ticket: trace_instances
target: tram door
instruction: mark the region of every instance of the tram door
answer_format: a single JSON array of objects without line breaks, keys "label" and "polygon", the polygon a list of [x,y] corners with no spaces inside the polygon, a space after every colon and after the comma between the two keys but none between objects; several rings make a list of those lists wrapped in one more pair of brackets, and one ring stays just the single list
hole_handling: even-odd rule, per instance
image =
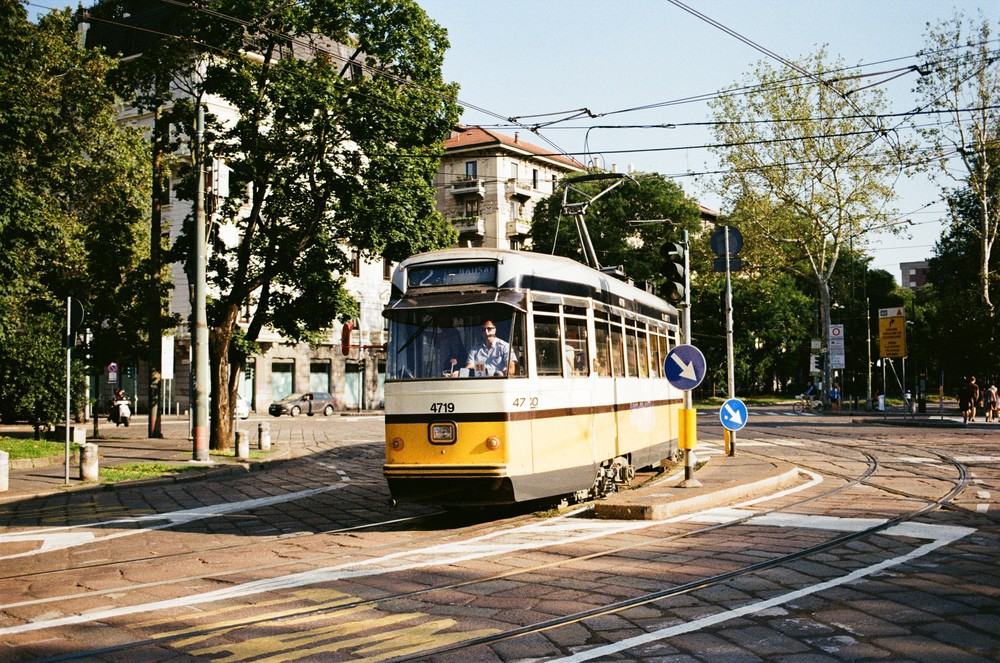
[{"label": "tram door", "polygon": [[593,399],[588,377],[589,353],[587,349],[586,318],[576,310],[566,307],[570,315],[561,319],[559,305],[542,306],[536,303],[533,319],[534,335],[534,370],[537,388],[535,392],[545,415],[532,419],[532,444],[533,470],[536,474],[573,469],[581,474],[580,482],[587,483],[596,475],[594,442]]}]

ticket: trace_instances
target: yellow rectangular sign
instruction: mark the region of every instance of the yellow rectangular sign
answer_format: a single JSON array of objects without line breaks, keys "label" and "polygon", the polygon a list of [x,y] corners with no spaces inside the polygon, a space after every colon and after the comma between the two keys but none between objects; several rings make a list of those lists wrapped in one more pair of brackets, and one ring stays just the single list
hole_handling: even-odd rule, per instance
[{"label": "yellow rectangular sign", "polygon": [[905,334],[906,322],[904,317],[899,316],[879,317],[879,342],[881,358],[902,358],[906,356],[906,343]]}]

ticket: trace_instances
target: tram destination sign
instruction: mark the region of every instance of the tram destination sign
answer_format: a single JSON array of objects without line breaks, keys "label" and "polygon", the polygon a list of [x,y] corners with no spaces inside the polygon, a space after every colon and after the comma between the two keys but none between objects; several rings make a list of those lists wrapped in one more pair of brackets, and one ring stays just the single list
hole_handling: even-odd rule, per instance
[{"label": "tram destination sign", "polygon": [[423,265],[410,267],[407,274],[408,282],[408,287],[434,287],[464,285],[496,285],[497,273],[497,265],[495,261],[460,264],[436,265]]}]

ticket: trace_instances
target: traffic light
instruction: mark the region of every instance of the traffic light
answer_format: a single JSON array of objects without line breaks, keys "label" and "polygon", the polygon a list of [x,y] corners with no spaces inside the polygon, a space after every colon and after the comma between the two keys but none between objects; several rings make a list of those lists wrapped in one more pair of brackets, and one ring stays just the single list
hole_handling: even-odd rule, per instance
[{"label": "traffic light", "polygon": [[685,254],[684,244],[675,242],[665,242],[660,249],[660,253],[663,260],[661,267],[661,271],[664,278],[664,283],[662,287],[662,294],[664,298],[672,302],[677,303],[684,299],[686,275],[684,267]]}]

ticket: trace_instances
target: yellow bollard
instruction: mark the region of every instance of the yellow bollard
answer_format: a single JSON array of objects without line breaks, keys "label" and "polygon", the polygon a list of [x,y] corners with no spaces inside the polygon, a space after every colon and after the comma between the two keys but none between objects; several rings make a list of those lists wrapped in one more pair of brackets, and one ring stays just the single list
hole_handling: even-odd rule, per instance
[{"label": "yellow bollard", "polygon": [[696,421],[697,411],[693,408],[689,409],[680,409],[678,420],[678,448],[684,450],[691,450],[695,449],[697,444]]},{"label": "yellow bollard", "polygon": [[727,429],[724,429],[724,444],[725,454],[728,456],[731,450],[731,431]]}]

